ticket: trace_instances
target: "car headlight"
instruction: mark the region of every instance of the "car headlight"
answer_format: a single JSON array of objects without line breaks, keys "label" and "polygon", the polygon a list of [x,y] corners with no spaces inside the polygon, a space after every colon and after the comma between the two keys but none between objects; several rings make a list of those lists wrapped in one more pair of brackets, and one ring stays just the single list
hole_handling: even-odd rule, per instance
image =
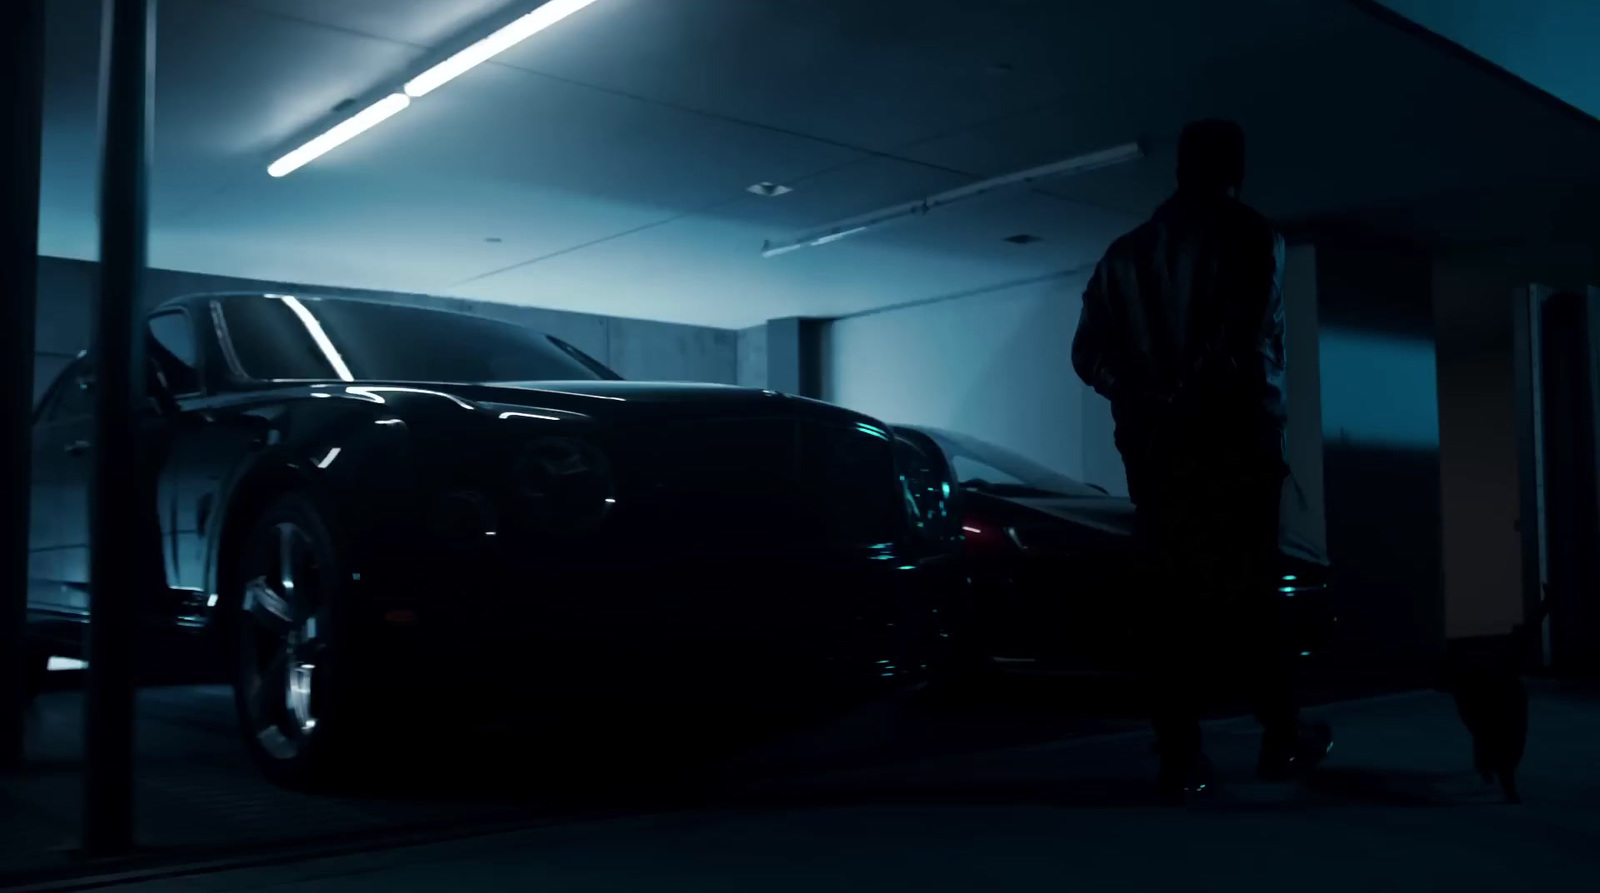
[{"label": "car headlight", "polygon": [[540,528],[551,532],[582,533],[604,522],[616,504],[614,478],[610,461],[602,451],[586,441],[568,437],[545,437],[530,442],[516,458],[512,472],[516,494],[525,514]]},{"label": "car headlight", "polygon": [[1328,588],[1325,580],[1301,574],[1290,573],[1281,575],[1278,584],[1278,591],[1288,598],[1301,593],[1320,591]]}]

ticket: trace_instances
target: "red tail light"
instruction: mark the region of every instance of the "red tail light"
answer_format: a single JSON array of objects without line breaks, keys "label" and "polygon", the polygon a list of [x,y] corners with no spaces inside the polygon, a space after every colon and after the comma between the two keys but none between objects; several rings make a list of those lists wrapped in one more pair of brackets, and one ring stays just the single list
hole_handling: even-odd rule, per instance
[{"label": "red tail light", "polygon": [[965,552],[970,557],[995,555],[1013,551],[1016,547],[1004,525],[968,515],[963,518],[963,531],[965,542]]}]

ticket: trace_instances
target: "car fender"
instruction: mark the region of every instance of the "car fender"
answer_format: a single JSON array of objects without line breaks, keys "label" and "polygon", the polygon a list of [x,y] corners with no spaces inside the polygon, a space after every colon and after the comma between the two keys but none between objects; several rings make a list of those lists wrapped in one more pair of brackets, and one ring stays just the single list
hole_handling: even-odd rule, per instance
[{"label": "car fender", "polygon": [[[366,566],[414,553],[411,544],[424,514],[408,421],[394,413],[360,409],[317,416],[290,405],[282,411],[262,414],[261,431],[249,450],[231,465],[203,528],[206,590],[222,598],[229,585],[226,575],[242,537],[271,501],[289,493],[299,493],[313,500],[339,538],[353,582],[361,582]],[[217,612],[212,605],[206,620],[212,622]]]}]

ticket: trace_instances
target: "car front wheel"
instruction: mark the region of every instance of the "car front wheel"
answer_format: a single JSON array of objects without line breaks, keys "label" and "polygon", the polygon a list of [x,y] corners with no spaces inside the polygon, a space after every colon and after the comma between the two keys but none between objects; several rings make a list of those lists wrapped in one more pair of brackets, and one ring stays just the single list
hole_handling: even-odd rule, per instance
[{"label": "car front wheel", "polygon": [[342,766],[347,765],[357,721],[346,682],[341,676],[348,655],[346,622],[342,610],[340,561],[333,535],[314,503],[303,495],[288,495],[271,504],[251,527],[240,547],[233,589],[235,607],[235,698],[245,745],[252,759],[271,781],[287,787],[319,787],[333,781]]}]

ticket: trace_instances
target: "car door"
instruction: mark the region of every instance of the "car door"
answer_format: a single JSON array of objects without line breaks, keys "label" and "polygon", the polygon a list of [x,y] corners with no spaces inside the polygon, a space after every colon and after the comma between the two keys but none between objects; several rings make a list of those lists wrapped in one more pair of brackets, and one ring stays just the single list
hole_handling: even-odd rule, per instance
[{"label": "car door", "polygon": [[151,460],[157,469],[154,499],[161,533],[160,547],[169,596],[177,600],[160,607],[164,618],[176,611],[180,621],[198,621],[205,607],[203,530],[211,506],[206,465],[209,426],[203,414],[182,412],[182,406],[204,394],[199,332],[189,311],[180,307],[152,313],[147,322],[147,352],[153,377],[149,388],[161,391],[160,406],[168,412],[163,424],[155,427],[151,441]]},{"label": "car door", "polygon": [[58,376],[36,414],[33,432],[33,479],[30,515],[29,610],[85,618],[88,610],[88,487],[92,464],[89,457],[93,407],[92,382],[87,359],[81,355]]}]

